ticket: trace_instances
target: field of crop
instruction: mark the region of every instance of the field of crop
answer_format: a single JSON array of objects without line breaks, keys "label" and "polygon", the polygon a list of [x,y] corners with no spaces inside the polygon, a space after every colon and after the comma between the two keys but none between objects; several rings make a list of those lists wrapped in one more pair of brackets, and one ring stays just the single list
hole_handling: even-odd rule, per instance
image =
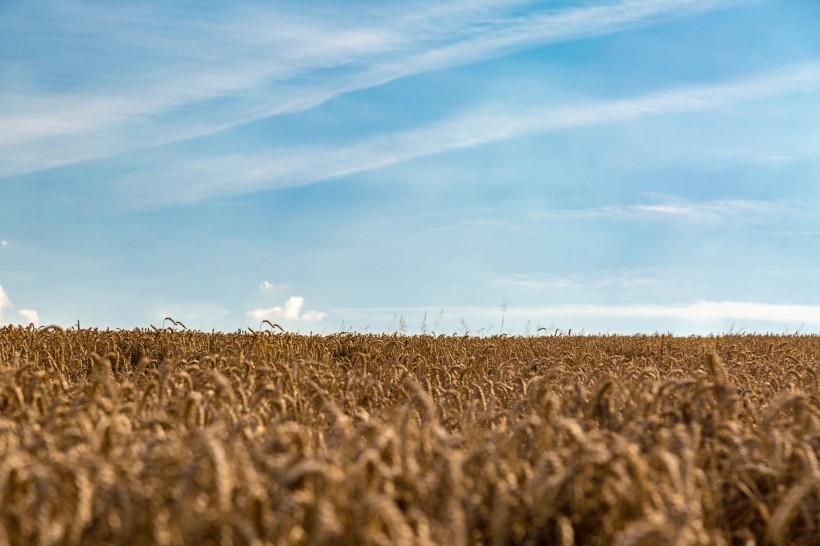
[{"label": "field of crop", "polygon": [[591,544],[645,545],[820,544],[820,338],[812,336],[732,336],[681,339],[668,336],[415,337],[363,335],[303,336],[272,332],[223,334],[165,330],[110,331],[7,327],[0,329],[0,545],[40,544],[383,544]]}]

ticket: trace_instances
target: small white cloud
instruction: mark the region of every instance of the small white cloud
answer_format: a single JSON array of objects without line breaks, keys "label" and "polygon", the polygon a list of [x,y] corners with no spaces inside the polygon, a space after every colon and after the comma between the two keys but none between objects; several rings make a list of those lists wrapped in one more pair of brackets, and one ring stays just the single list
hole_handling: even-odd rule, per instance
[{"label": "small white cloud", "polygon": [[0,245],[4,247],[8,246],[8,241],[6,240],[2,240],[0,243]]},{"label": "small white cloud", "polygon": [[276,318],[284,318],[290,320],[298,320],[299,316],[299,312],[304,302],[304,298],[300,296],[291,296],[286,302],[284,306],[277,306],[269,308],[258,308],[247,313],[254,318],[261,320]]},{"label": "small white cloud", "polygon": [[297,320],[299,317],[299,313],[304,302],[304,298],[297,296],[293,296],[288,299],[285,304],[283,316],[287,319],[293,320]]},{"label": "small white cloud", "polygon": [[309,321],[321,321],[328,315],[324,312],[311,311],[307,311],[302,315],[302,320]]},{"label": "small white cloud", "polygon": [[269,308],[258,308],[248,312],[248,316],[252,317],[258,320],[265,320],[281,318],[287,320],[292,320],[319,321],[326,317],[326,313],[315,311],[307,311],[301,314],[301,310],[304,304],[304,298],[300,296],[292,296],[287,300],[283,306],[277,306]]},{"label": "small white cloud", "polygon": [[0,286],[0,321],[4,320],[3,319],[3,310],[6,308],[12,307],[12,303],[6,294],[1,284]]},{"label": "small white cloud", "polygon": [[34,327],[38,325],[40,320],[38,312],[36,310],[28,309],[20,309],[18,312],[19,315],[29,323],[34,325]]},{"label": "small white cloud", "polygon": [[265,291],[280,290],[284,290],[288,288],[288,284],[284,283],[280,283],[276,284],[271,282],[265,279],[260,285],[260,289]]}]

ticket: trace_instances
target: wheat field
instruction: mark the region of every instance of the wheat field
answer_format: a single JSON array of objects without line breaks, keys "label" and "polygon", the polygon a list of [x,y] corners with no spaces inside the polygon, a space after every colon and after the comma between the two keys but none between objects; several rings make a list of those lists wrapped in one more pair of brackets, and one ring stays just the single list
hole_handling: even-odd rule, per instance
[{"label": "wheat field", "polygon": [[752,545],[820,544],[820,338],[813,336],[736,335],[683,338],[667,336],[583,336],[489,337],[362,335],[304,336],[271,331],[227,334],[168,329],[113,330],[7,327],[0,329],[0,545],[154,544],[165,545],[361,544]]}]

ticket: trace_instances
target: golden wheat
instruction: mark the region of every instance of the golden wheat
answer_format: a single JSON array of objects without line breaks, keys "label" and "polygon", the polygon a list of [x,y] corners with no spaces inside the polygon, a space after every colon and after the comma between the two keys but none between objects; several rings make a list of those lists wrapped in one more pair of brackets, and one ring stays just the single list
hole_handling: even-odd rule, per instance
[{"label": "golden wheat", "polygon": [[0,329],[0,544],[106,544],[455,544],[647,544],[820,544],[820,338],[812,336],[729,336],[697,338],[662,336],[414,337],[341,334],[323,337],[286,334],[275,323],[259,333],[201,333],[168,318],[175,328],[123,331],[8,327]]}]

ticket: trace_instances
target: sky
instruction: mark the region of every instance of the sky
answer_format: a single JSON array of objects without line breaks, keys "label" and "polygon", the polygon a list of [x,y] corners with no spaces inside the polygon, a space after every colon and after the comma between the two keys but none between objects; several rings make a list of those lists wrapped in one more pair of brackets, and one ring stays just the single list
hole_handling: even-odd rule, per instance
[{"label": "sky", "polygon": [[128,328],[173,325],[165,317],[204,331],[282,327],[285,331],[328,334],[341,331],[492,335],[541,335],[554,332],[701,335],[735,332],[820,333],[820,3],[813,0],[452,0],[392,2],[209,2],[4,0],[0,6],[0,324]]}]

